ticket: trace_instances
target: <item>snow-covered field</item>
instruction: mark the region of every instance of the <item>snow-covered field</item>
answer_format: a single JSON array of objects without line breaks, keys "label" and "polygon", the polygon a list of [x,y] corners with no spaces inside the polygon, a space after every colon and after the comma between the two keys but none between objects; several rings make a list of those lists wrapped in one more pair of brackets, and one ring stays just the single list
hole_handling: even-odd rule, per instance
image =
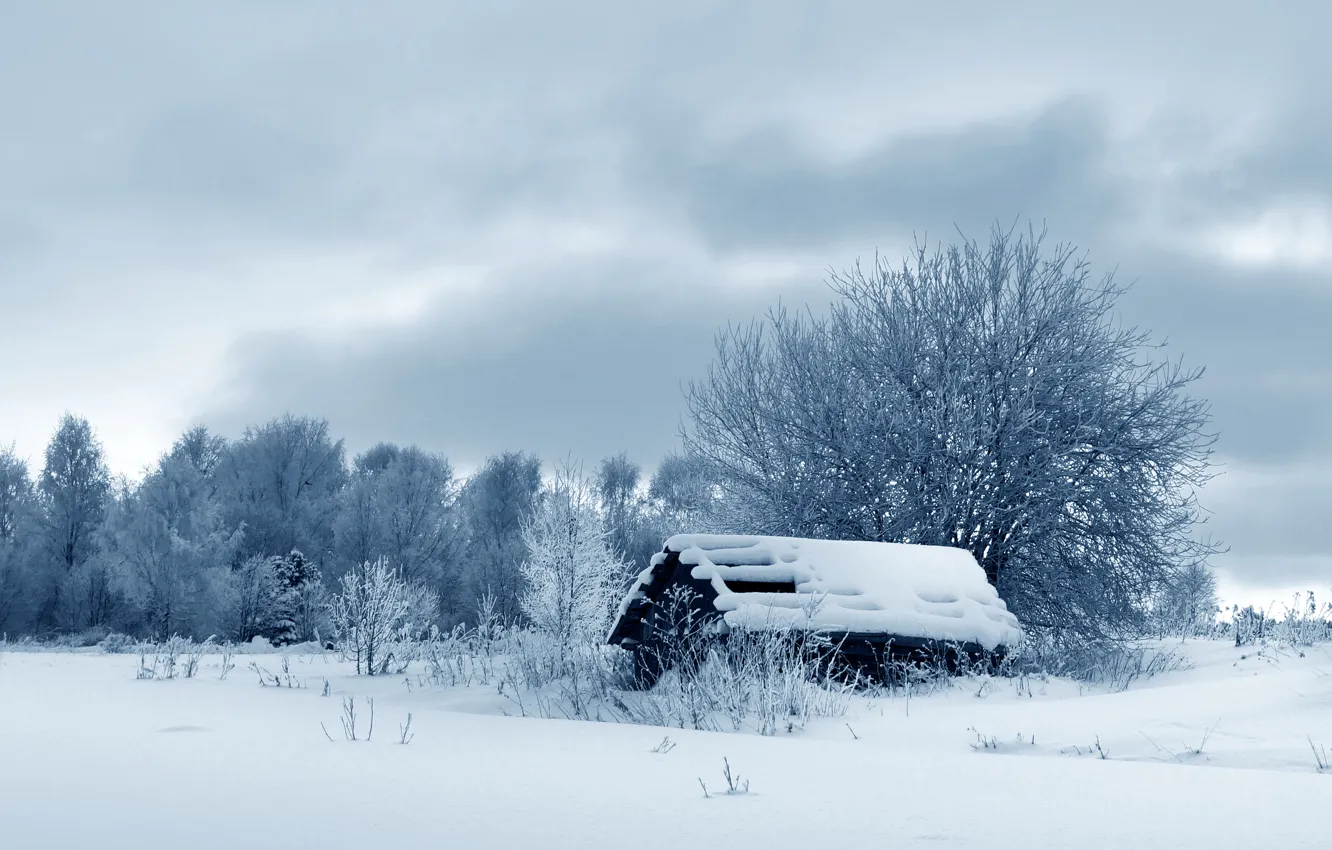
[{"label": "snow-covered field", "polygon": [[[683,848],[1131,848],[1332,847],[1332,772],[1319,774],[1309,739],[1332,750],[1332,652],[1239,648],[1194,641],[1184,646],[1194,668],[1153,678],[1121,693],[1087,690],[1071,682],[1030,680],[1030,697],[1016,680],[960,680],[943,693],[854,701],[848,715],[778,738],[504,716],[516,708],[492,687],[408,688],[401,677],[359,679],[331,655],[293,656],[290,669],[307,688],[260,687],[250,661],[278,671],[278,658],[240,656],[226,681],[219,680],[219,656],[207,656],[197,679],[136,681],[137,656],[89,653],[11,652],[0,655],[0,846],[7,850],[235,848]],[[346,742],[340,721],[342,696],[375,699],[373,740]],[[723,759],[750,785],[747,795],[724,794]],[[398,728],[410,711],[415,738],[402,746]],[[677,746],[652,753],[666,733]]]}]

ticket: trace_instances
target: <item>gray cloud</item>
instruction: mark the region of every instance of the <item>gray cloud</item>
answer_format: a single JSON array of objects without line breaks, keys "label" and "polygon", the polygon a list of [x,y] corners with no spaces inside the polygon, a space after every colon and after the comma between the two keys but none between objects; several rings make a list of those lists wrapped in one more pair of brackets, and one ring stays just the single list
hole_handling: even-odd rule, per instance
[{"label": "gray cloud", "polygon": [[[448,299],[441,299],[408,330],[381,332],[353,347],[275,334],[246,339],[235,348],[233,381],[223,389],[233,401],[202,417],[234,433],[248,423],[290,410],[327,416],[355,450],[382,439],[417,443],[449,454],[460,466],[475,467],[489,454],[508,448],[532,450],[549,460],[568,454],[591,461],[623,449],[649,468],[675,444],[683,411],[681,387],[705,371],[718,327],[729,321],[747,321],[768,306],[771,289],[748,293],[702,288],[681,269],[646,269],[627,258],[545,270],[539,281],[496,281],[514,298],[494,301],[459,322]],[[822,296],[822,286],[787,288],[786,294]]]},{"label": "gray cloud", "polygon": [[1216,532],[1236,547],[1226,569],[1250,584],[1325,570],[1308,533],[1332,486],[1288,471],[1332,468],[1331,259],[1233,265],[1222,227],[1250,223],[1284,203],[1332,210],[1324,84],[1332,75],[1327,4],[1129,3],[1075,7],[1053,0],[968,5],[849,2],[679,3],[652,8],[595,0],[570,4],[390,2],[329,10],[325,3],[228,2],[203,17],[176,3],[136,1],[78,11],[76,28],[62,3],[27,4],[0,27],[0,100],[7,105],[0,154],[0,301],[7,313],[0,349],[0,400],[0,445],[14,432],[32,457],[63,408],[89,413],[128,469],[146,461],[185,421],[202,418],[228,431],[288,410],[326,415],[356,449],[380,439],[420,442],[466,464],[509,446],[592,458],[624,448],[649,465],[673,441],[682,407],[678,385],[705,368],[717,325],[751,316],[776,299],[825,301],[820,269],[903,248],[914,232],[949,238],[955,223],[977,236],[993,221],[1034,218],[1139,283],[1123,302],[1126,317],[1171,338],[1173,350],[1210,369],[1198,389],[1213,400],[1223,459],[1250,485],[1215,489]]},{"label": "gray cloud", "polygon": [[1166,354],[1184,355],[1187,362],[1208,368],[1197,390],[1211,401],[1220,436],[1219,450],[1246,463],[1287,463],[1302,457],[1332,458],[1332,369],[1332,336],[1325,332],[1332,314],[1332,275],[1277,271],[1247,272],[1208,263],[1148,255],[1122,269],[1137,281],[1124,303],[1132,318],[1171,342]]},{"label": "gray cloud", "polygon": [[781,126],[759,126],[723,148],[710,150],[696,139],[656,135],[651,153],[640,162],[643,182],[666,195],[676,195],[705,240],[720,248],[813,247],[850,239],[869,245],[889,234],[933,226],[933,234],[951,238],[954,223],[970,233],[1018,216],[1056,215],[1061,229],[1091,234],[1125,210],[1103,162],[1107,151],[1107,115],[1085,100],[1063,100],[1041,108],[1035,115],[989,120],[950,130],[914,131],[887,140],[849,162],[830,162]]},{"label": "gray cloud", "polygon": [[[1242,557],[1252,557],[1257,553],[1274,560],[1288,561],[1306,556],[1329,557],[1323,548],[1311,542],[1311,531],[1322,527],[1326,521],[1326,508],[1329,491],[1328,479],[1332,465],[1267,468],[1229,464],[1223,478],[1218,480],[1209,493],[1209,506],[1229,521],[1224,532],[1236,553]],[[1332,572],[1325,577],[1332,585]]]}]

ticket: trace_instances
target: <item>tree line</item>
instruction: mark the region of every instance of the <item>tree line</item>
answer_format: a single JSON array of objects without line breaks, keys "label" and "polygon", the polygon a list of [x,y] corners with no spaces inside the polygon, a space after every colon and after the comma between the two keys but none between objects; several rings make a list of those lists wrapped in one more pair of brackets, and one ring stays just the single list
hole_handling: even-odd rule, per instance
[{"label": "tree line", "polygon": [[[520,620],[526,587],[521,566],[529,559],[524,537],[553,486],[543,485],[543,463],[533,454],[515,451],[490,456],[473,476],[461,478],[446,457],[412,446],[381,443],[351,458],[323,419],[288,415],[251,428],[232,441],[197,425],[183,434],[138,481],[111,475],[93,427],[87,420],[68,413],[62,418],[35,472],[12,449],[0,450],[0,634],[41,636],[116,631],[146,636],[209,636],[247,642],[257,636],[283,643],[329,635],[329,592],[350,570],[382,560],[407,584],[429,592],[429,621],[445,627],[472,619],[483,599],[501,619]],[[669,530],[687,518],[698,478],[683,457],[668,458],[649,479],[624,453],[606,458],[585,477],[596,529],[628,572],[642,568]]]},{"label": "tree line", "polygon": [[1044,232],[994,228],[987,246],[966,238],[932,251],[922,244],[898,266],[881,261],[831,276],[829,310],[794,312],[779,306],[751,324],[721,331],[708,375],[687,385],[681,451],[666,458],[650,480],[623,454],[607,458],[589,476],[567,465],[545,486],[539,458],[517,451],[492,456],[471,478],[460,479],[446,458],[411,446],[380,444],[349,460],[323,420],[285,416],[227,440],[200,427],[184,433],[141,481],[111,480],[89,423],[69,415],[61,422],[35,479],[14,452],[0,453],[0,630],[40,634],[101,628],[303,640],[317,629],[325,587],[359,566],[383,561],[412,586],[426,590],[439,624],[464,622],[480,608],[507,621],[569,618],[587,598],[603,613],[624,575],[607,582],[608,565],[640,570],[668,534],[689,530],[934,544],[967,548],[1029,631],[1113,640],[1171,622],[1186,630],[1215,617],[1215,582],[1206,562],[1221,547],[1205,536],[1198,494],[1213,474],[1209,405],[1192,392],[1203,371],[1166,357],[1150,333],[1125,324],[1115,310],[1124,290],[1110,274],[1098,278],[1072,245],[1046,246]]}]

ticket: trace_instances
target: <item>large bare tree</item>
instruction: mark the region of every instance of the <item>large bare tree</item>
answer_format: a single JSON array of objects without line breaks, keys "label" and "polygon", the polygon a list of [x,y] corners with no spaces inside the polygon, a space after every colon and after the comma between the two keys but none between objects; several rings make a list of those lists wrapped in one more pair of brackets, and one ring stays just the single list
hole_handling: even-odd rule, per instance
[{"label": "large bare tree", "polygon": [[985,247],[968,238],[935,252],[922,245],[899,268],[880,261],[831,276],[837,300],[825,316],[774,309],[762,323],[722,332],[709,376],[686,390],[693,421],[685,447],[710,465],[726,495],[727,523],[736,530],[956,546],[970,550],[1013,609],[1032,627],[1108,636],[1133,628],[1172,575],[1204,562],[1215,547],[1199,541],[1197,490],[1210,476],[1209,406],[1188,391],[1202,372],[1162,358],[1149,333],[1119,323],[1113,309],[1123,289],[1110,275],[1094,280],[1086,260],[1068,245],[1046,249],[1043,233],[996,230]]}]

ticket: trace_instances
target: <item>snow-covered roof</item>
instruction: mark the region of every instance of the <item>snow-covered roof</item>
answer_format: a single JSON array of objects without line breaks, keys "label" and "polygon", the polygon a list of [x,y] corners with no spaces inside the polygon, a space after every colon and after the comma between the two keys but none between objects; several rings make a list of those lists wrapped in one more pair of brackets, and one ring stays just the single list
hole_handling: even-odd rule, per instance
[{"label": "snow-covered roof", "polygon": [[[1022,637],[1020,627],[969,551],[950,547],[870,542],[834,541],[780,537],[690,534],[673,536],[666,541],[665,551],[679,553],[680,565],[692,567],[691,577],[709,582],[718,594],[714,604],[731,627],[804,629],[833,632],[878,633],[980,645],[989,650],[1014,644]],[[620,608],[623,617],[634,599],[643,599],[645,586],[656,580],[650,566],[640,577]],[[752,592],[753,582],[784,583],[796,592]],[[745,582],[745,592],[735,592],[727,583]],[[665,552],[654,558],[654,564],[663,562]]]}]

